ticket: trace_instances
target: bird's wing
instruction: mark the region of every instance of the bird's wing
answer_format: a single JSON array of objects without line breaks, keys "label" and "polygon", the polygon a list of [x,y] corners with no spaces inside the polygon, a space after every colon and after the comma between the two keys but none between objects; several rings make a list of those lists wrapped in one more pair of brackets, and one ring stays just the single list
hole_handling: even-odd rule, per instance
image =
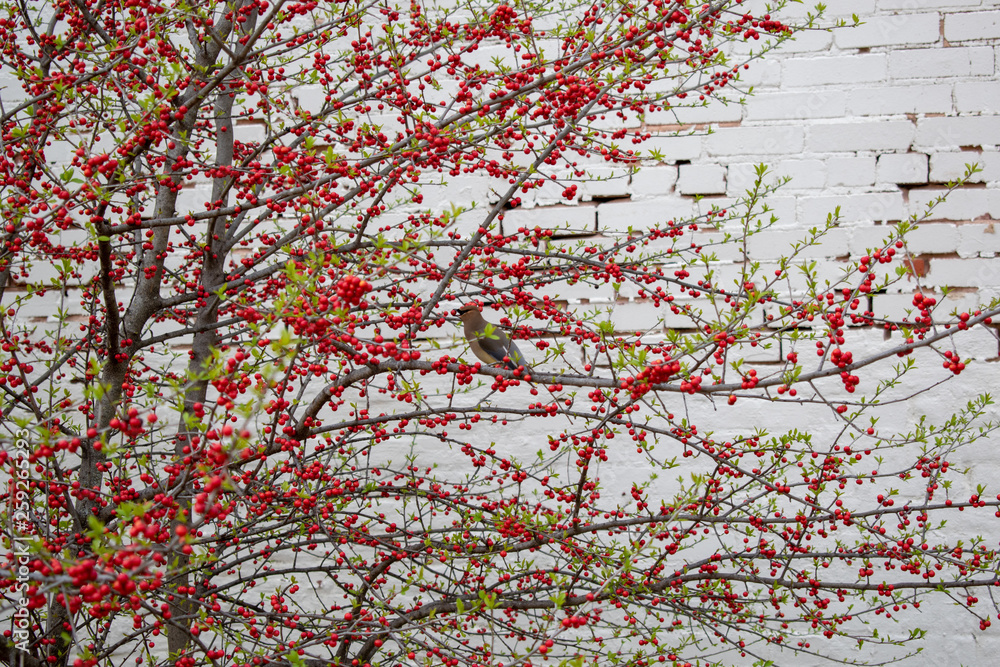
[{"label": "bird's wing", "polygon": [[505,356],[510,360],[504,363],[509,370],[514,370],[519,366],[527,366],[524,356],[517,347],[504,332],[493,326],[489,326],[487,331],[478,337],[478,343],[484,353],[491,357],[494,363],[501,363]]}]

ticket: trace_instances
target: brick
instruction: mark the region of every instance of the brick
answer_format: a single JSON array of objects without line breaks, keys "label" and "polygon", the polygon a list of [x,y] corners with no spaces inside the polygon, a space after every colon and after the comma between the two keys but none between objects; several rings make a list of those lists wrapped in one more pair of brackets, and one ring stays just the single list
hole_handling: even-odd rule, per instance
[{"label": "brick", "polygon": [[[936,205],[931,212],[928,219],[935,220],[973,220],[985,216],[1000,217],[1000,190],[995,190],[980,188],[963,188],[950,193],[944,201]],[[928,204],[947,191],[937,189],[911,190],[909,200],[909,210],[911,214],[922,216],[927,209]]]},{"label": "brick", "polygon": [[856,258],[869,253],[872,249],[885,247],[888,242],[896,237],[894,226],[865,224],[848,227],[848,247],[850,256]]},{"label": "brick", "polygon": [[[876,0],[842,0],[827,6],[827,10],[824,14],[825,18],[849,18],[854,14],[861,16],[874,14],[876,7]],[[815,12],[813,5],[806,3],[790,4],[781,14],[786,17],[804,18],[809,12]],[[913,8],[911,3],[907,8]]]},{"label": "brick", "polygon": [[955,108],[960,113],[984,113],[995,114],[1000,113],[1000,86],[994,81],[989,82],[973,82],[959,83],[955,85]]},{"label": "brick", "polygon": [[965,224],[957,226],[959,237],[957,252],[961,257],[992,256],[1000,252],[1000,230],[993,221],[981,224]]},{"label": "brick", "polygon": [[796,253],[796,259],[822,258],[827,260],[831,257],[842,256],[848,254],[847,233],[844,229],[835,228],[830,230],[819,239],[818,243],[806,245],[806,241],[812,237],[807,231],[801,229],[791,230],[782,230],[770,229],[750,235],[747,243],[748,255],[755,260],[773,260],[792,255],[795,246],[800,246],[800,250]]},{"label": "brick", "polygon": [[625,232],[630,229],[642,230],[662,224],[671,219],[685,219],[691,217],[694,213],[693,203],[691,199],[679,197],[661,197],[661,198],[632,201],[615,201],[603,203],[596,207],[596,212],[599,230],[606,233]]},{"label": "brick", "polygon": [[[481,204],[486,202],[493,181],[487,178],[478,176],[457,176],[448,178],[444,184],[428,184],[422,186],[421,191],[424,196],[423,206],[439,212],[449,209],[453,206],[469,207],[474,203]],[[562,191],[563,187],[561,185],[558,190]]]},{"label": "brick", "polygon": [[662,325],[661,313],[649,302],[629,302],[627,303],[616,303],[604,308],[603,318],[611,322],[617,332],[644,332],[661,329]]},{"label": "brick", "polygon": [[753,86],[756,88],[778,86],[782,79],[782,63],[777,60],[759,59],[750,63],[750,69],[739,71],[739,83],[741,87]]},{"label": "brick", "polygon": [[[697,327],[697,317],[714,312],[712,304],[705,298],[694,299],[678,298],[670,305],[662,305],[660,313],[664,327],[672,329],[691,329]],[[684,308],[689,308],[693,315],[688,315]],[[674,312],[675,307],[679,312]]]},{"label": "brick", "polygon": [[595,233],[595,214],[596,208],[592,206],[549,206],[528,209],[518,208],[505,212],[503,224],[504,233],[510,234],[522,227],[549,229],[559,230],[563,233],[584,234]]},{"label": "brick", "polygon": [[958,259],[936,258],[931,261],[929,273],[926,279],[926,285],[937,287],[970,287],[993,286],[1000,284],[1000,258],[968,258]]},{"label": "brick", "polygon": [[1,304],[4,309],[14,307],[17,303],[15,322],[30,326],[35,326],[28,321],[37,318],[46,318],[46,322],[54,320],[61,311],[67,316],[82,315],[88,314],[81,304],[81,292],[73,286],[69,288],[65,299],[63,299],[60,290],[49,290],[42,296],[36,294],[29,297],[25,289],[8,287],[4,292]]},{"label": "brick", "polygon": [[658,253],[662,258],[669,248],[690,248],[692,244],[701,247],[703,256],[711,257],[713,261],[724,262],[743,262],[744,256],[741,247],[730,240],[726,240],[725,235],[716,231],[707,232],[700,229],[695,232],[689,231],[674,244],[672,239],[659,239],[649,242],[648,246],[644,246],[644,251],[651,255]]},{"label": "brick", "polygon": [[206,211],[206,203],[211,202],[212,186],[206,183],[193,184],[181,189],[177,196],[176,203],[176,210],[179,215],[202,212]]},{"label": "brick", "polygon": [[659,196],[669,193],[677,181],[678,167],[674,166],[645,167],[631,176],[630,191],[635,198],[644,198]]},{"label": "brick", "polygon": [[915,9],[931,8],[960,7],[978,6],[982,0],[878,0],[878,7],[880,11],[893,10],[904,10],[911,11]]},{"label": "brick", "polygon": [[877,222],[896,221],[906,218],[901,192],[888,192],[866,193],[833,196],[803,197],[799,204],[799,219],[802,224],[812,226],[824,224],[829,214],[839,207],[841,223],[876,221]]},{"label": "brick", "polygon": [[580,184],[580,195],[582,200],[587,201],[594,197],[627,196],[629,192],[630,178],[627,170],[607,167],[587,168],[587,177],[593,179]]},{"label": "brick", "polygon": [[877,179],[879,183],[914,184],[926,183],[928,179],[928,155],[920,153],[904,153],[902,154],[883,154],[878,157],[877,166]]},{"label": "brick", "polygon": [[922,79],[939,79],[949,77],[992,75],[994,71],[994,56],[992,47],[976,46],[974,47],[954,47],[926,49],[895,49],[889,55],[889,74],[894,80],[911,78]]},{"label": "brick", "polygon": [[[912,319],[915,310],[912,303],[913,297],[912,293],[880,293],[872,295],[872,311],[876,317],[896,321],[906,318]],[[899,333],[894,333],[891,338],[896,338],[896,344],[901,344]]]},{"label": "brick", "polygon": [[533,287],[532,292],[538,299],[547,296],[554,300],[568,301],[572,303],[578,303],[585,300],[589,302],[607,302],[614,299],[616,295],[613,286],[609,283],[596,284],[589,282],[578,282],[572,285],[562,281],[551,284]]},{"label": "brick", "polygon": [[895,45],[908,45],[937,42],[939,35],[940,15],[934,11],[924,13],[907,13],[886,15],[866,16],[862,25],[842,28],[834,31],[836,46],[843,49]]},{"label": "brick", "polygon": [[913,141],[915,130],[912,122],[899,120],[901,121],[860,122],[816,125],[810,127],[807,145],[808,150],[819,152],[850,151],[907,150]]},{"label": "brick", "polygon": [[[536,186],[527,193],[519,193],[517,194],[528,207],[547,206],[552,206],[567,203],[564,193],[566,186],[565,184],[547,178],[541,186]],[[439,204],[447,209],[447,198]],[[549,175],[543,172],[543,178]],[[487,195],[478,201],[484,201]],[[577,198],[581,197],[578,189]],[[557,175],[566,175],[557,173]],[[427,201],[425,197],[425,206]]]},{"label": "brick", "polygon": [[992,146],[1000,144],[1000,116],[963,116],[959,117],[935,117],[918,119],[915,146],[926,147]]},{"label": "brick", "polygon": [[828,50],[832,43],[833,37],[832,33],[828,31],[800,31],[795,34],[794,38],[783,43],[774,53],[777,55],[789,53],[822,52]]},{"label": "brick", "polygon": [[967,164],[977,163],[983,170],[972,176],[969,182],[987,182],[1000,180],[1000,153],[994,152],[981,152],[957,151],[957,152],[932,153],[930,161],[930,181],[937,183],[946,183],[960,179],[965,173]]},{"label": "brick", "polygon": [[[787,228],[795,226],[797,218],[796,211],[798,198],[790,196],[778,196],[772,195],[763,199],[763,204],[767,209],[766,213],[762,210],[760,202],[754,207],[755,218],[765,224],[771,224]],[[731,209],[737,206],[738,201],[730,197],[710,198],[702,199],[698,204],[698,213],[705,216],[714,206],[718,208]],[[745,213],[745,205],[739,205],[737,212]]]},{"label": "brick", "polygon": [[787,120],[807,118],[840,118],[846,115],[847,106],[846,99],[841,91],[829,91],[759,93],[748,98],[746,104],[746,117],[748,121],[773,120]]},{"label": "brick", "polygon": [[690,195],[722,194],[726,192],[726,170],[723,166],[716,164],[688,164],[679,166],[679,175],[677,183],[677,191],[682,194]]},{"label": "brick", "polygon": [[876,177],[876,158],[866,156],[852,157],[832,157],[827,160],[827,185],[832,187],[847,186],[858,186],[873,185]]},{"label": "brick", "polygon": [[783,125],[770,127],[747,127],[723,128],[705,138],[708,155],[750,155],[794,153],[802,152],[804,133],[803,127]]},{"label": "brick", "polygon": [[692,124],[726,122],[738,121],[742,119],[743,111],[742,107],[737,100],[726,103],[713,99],[702,104],[687,106],[674,106],[666,110],[650,112],[645,115],[645,122],[649,124]]},{"label": "brick", "polygon": [[857,55],[816,58],[793,58],[782,62],[782,71],[781,80],[784,87],[797,87],[842,84],[854,85],[860,83],[883,81],[887,74],[887,57],[883,54],[864,54]]},{"label": "brick", "polygon": [[22,87],[19,78],[15,75],[8,72],[0,73],[0,95],[5,103],[5,112],[10,112],[20,103],[26,100],[27,96]]},{"label": "brick", "polygon": [[924,223],[906,234],[907,249],[912,253],[923,255],[928,254],[951,254],[957,251],[960,240],[960,235],[958,226],[946,223]]},{"label": "brick", "polygon": [[[784,160],[772,165],[765,177],[765,182],[771,182],[784,177],[790,177],[790,181],[783,187],[783,191],[790,189],[796,190],[805,189],[823,189],[827,179],[826,162],[816,159]],[[747,162],[745,163],[735,163],[728,165],[727,178],[727,194],[731,196],[740,196],[755,185],[757,177],[756,169],[757,163]]]},{"label": "brick", "polygon": [[652,156],[655,152],[659,154],[664,162],[671,163],[680,160],[692,160],[701,157],[704,138],[703,134],[692,134],[690,135],[662,136],[655,135],[641,145],[641,156]]},{"label": "brick", "polygon": [[237,122],[234,126],[234,136],[238,141],[246,143],[253,142],[261,143],[266,139],[268,132],[266,124],[262,123],[257,123]]},{"label": "brick", "polygon": [[912,85],[910,86],[883,86],[852,89],[848,97],[847,106],[852,115],[884,115],[918,113],[947,113],[953,111],[952,85]]},{"label": "brick", "polygon": [[291,97],[295,100],[296,108],[306,111],[312,114],[318,114],[322,109],[326,102],[327,89],[323,86],[318,84],[308,84],[295,88],[291,93]]},{"label": "brick", "polygon": [[945,14],[944,33],[944,38],[950,42],[993,39],[1000,38],[1000,11],[970,11]]}]

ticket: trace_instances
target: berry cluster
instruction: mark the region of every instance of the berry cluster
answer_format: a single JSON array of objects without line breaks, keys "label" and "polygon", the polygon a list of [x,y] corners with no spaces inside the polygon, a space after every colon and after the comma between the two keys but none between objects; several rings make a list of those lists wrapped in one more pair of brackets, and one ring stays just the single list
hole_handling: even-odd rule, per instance
[{"label": "berry cluster", "polygon": [[347,275],[340,279],[337,285],[337,295],[339,299],[351,305],[358,305],[365,294],[372,290],[372,285],[365,280],[355,275]]}]

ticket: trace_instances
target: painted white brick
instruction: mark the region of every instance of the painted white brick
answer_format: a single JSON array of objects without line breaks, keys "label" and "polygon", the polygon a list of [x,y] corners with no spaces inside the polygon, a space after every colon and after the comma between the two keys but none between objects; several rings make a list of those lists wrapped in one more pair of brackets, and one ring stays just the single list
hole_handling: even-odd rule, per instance
[{"label": "painted white brick", "polygon": [[835,30],[835,42],[838,48],[862,48],[900,44],[907,45],[936,42],[939,37],[939,14],[935,12],[918,13],[910,13],[874,16],[866,16],[863,25],[843,28]]},{"label": "painted white brick", "polygon": [[[1000,217],[1000,190],[995,190],[980,188],[971,189],[966,188],[957,190],[949,194],[945,200],[934,207],[928,219],[935,220],[974,220],[983,216]],[[932,189],[911,190],[908,207],[911,214],[922,215],[930,203],[946,192],[944,190]]]},{"label": "painted white brick", "polygon": [[992,256],[1000,252],[1000,230],[993,221],[983,224],[965,224],[958,226],[959,239],[957,250],[960,257]]},{"label": "painted white brick", "polygon": [[[765,197],[762,204],[768,209],[764,212],[759,202],[755,207],[754,212],[756,219],[766,224],[772,224],[785,228],[796,227],[796,213],[798,198],[790,196],[771,196]],[[705,216],[714,206],[725,209],[731,209],[737,205],[737,200],[729,197],[723,198],[707,198],[700,201],[698,205],[698,213]],[[736,234],[741,233],[742,228],[736,229],[725,228],[731,233]],[[745,212],[745,206],[738,209],[741,214]]]},{"label": "painted white brick", "polygon": [[883,54],[865,54],[863,55],[841,56],[821,58],[796,58],[787,60],[782,63],[782,85],[788,87],[799,87],[838,84],[852,84],[881,81],[885,79],[887,74],[887,57]]},{"label": "painted white brick", "polygon": [[992,47],[982,46],[966,47],[903,49],[893,50],[889,55],[889,74],[894,79],[936,79],[947,77],[982,75],[991,75],[994,71],[994,55]]},{"label": "painted white brick", "polygon": [[760,93],[747,98],[746,111],[747,121],[800,119],[807,118],[839,118],[846,115],[847,106],[846,99],[841,91],[831,90],[805,92],[786,92]]},{"label": "painted white brick", "polygon": [[747,127],[723,128],[706,137],[705,141],[708,154],[720,156],[737,155],[769,155],[801,152],[805,133],[801,126],[782,125],[769,127]]},{"label": "painted white brick", "polygon": [[[912,319],[914,309],[912,303],[912,293],[879,293],[872,296],[872,312],[879,318],[897,321],[901,320],[905,317]],[[895,333],[890,336],[897,340],[897,344],[901,342],[899,333]]]},{"label": "painted white brick", "polygon": [[915,130],[912,122],[906,121],[882,121],[880,122],[863,122],[816,125],[809,128],[809,137],[807,143],[808,150],[817,152],[852,151],[906,150],[913,141]]},{"label": "painted white brick", "polygon": [[831,32],[825,31],[802,31],[795,34],[794,38],[782,44],[775,52],[777,54],[815,52],[820,52],[828,50],[833,40],[833,36]]},{"label": "painted white brick", "polygon": [[752,62],[749,69],[740,71],[738,80],[741,87],[753,86],[758,88],[762,87],[776,86],[781,83],[783,70],[781,62],[776,59],[770,61],[766,59]]},{"label": "painted white brick", "polygon": [[671,219],[686,219],[694,214],[693,202],[690,198],[676,197],[662,197],[657,199],[649,199],[634,201],[614,201],[600,204],[596,209],[598,227],[601,231],[623,233],[630,229],[642,230],[662,224]]},{"label": "painted white brick", "polygon": [[1000,153],[994,152],[977,152],[961,151],[959,152],[946,152],[932,154],[930,161],[930,181],[937,183],[945,183],[957,180],[965,174],[967,164],[977,163],[983,170],[972,176],[969,182],[977,182],[1000,181]]},{"label": "painted white brick", "polygon": [[[451,177],[444,183],[424,185],[421,191],[424,196],[423,206],[428,207],[440,212],[449,209],[453,206],[469,207],[473,203],[481,204],[487,201],[491,187],[494,183],[484,176],[463,176]],[[558,185],[559,192],[564,188]]]},{"label": "painted white brick", "polygon": [[563,281],[556,283],[532,288],[532,293],[537,297],[541,298],[547,296],[557,301],[561,300],[578,303],[584,300],[608,302],[614,299],[616,295],[613,286],[609,283],[596,284],[583,281],[570,285]]},{"label": "painted white brick", "polygon": [[671,191],[677,180],[678,166],[658,166],[645,168],[632,175],[630,187],[630,191],[635,198],[642,198],[660,196]]},{"label": "painted white brick", "polygon": [[1000,11],[970,11],[945,14],[944,33],[945,39],[951,42],[1000,38]]},{"label": "painted white brick", "polygon": [[10,112],[18,104],[28,98],[21,85],[19,78],[15,75],[8,72],[4,72],[0,74],[0,93],[5,104],[5,111]]},{"label": "painted white brick", "polygon": [[901,220],[906,217],[901,192],[862,193],[833,196],[804,197],[799,201],[800,224],[813,226],[824,223],[828,215],[838,207],[840,208],[840,219],[842,223],[875,221],[880,222]]},{"label": "painted white brick", "polygon": [[927,285],[938,287],[977,287],[1000,284],[1000,258],[966,258],[960,259],[936,258],[931,260],[929,273],[925,280]]},{"label": "painted white brick", "polygon": [[267,127],[262,123],[241,123],[237,122],[234,127],[234,136],[238,141],[246,143],[251,142],[255,142],[259,143],[264,141],[268,135]]},{"label": "painted white brick", "polygon": [[827,160],[827,185],[832,187],[873,185],[876,177],[876,157],[862,156],[852,157],[832,157]]},{"label": "painted white brick", "polygon": [[884,115],[914,113],[946,113],[952,111],[952,85],[911,85],[909,86],[882,86],[851,89],[846,106],[853,115]]},{"label": "painted white brick", "polygon": [[911,253],[920,254],[948,254],[957,252],[960,240],[960,235],[958,226],[946,223],[924,223],[906,235],[906,247]]},{"label": "painted white brick", "polygon": [[850,255],[855,258],[869,253],[876,248],[884,248],[889,241],[895,238],[895,229],[891,226],[866,224],[848,227],[848,244]]},{"label": "painted white brick", "polygon": [[679,175],[677,183],[677,192],[686,195],[722,194],[726,192],[726,170],[723,166],[715,164],[687,164],[679,166]]},{"label": "painted white brick", "polygon": [[961,117],[935,117],[919,119],[914,144],[919,147],[944,147],[955,148],[965,146],[992,146],[1000,144],[1000,116],[963,116]]},{"label": "painted white brick", "polygon": [[995,114],[1000,113],[1000,85],[995,81],[989,82],[973,82],[959,83],[955,85],[955,102],[956,110],[960,113],[984,113]]},{"label": "painted white brick", "polygon": [[805,259],[822,258],[828,261],[832,257],[848,255],[848,231],[842,228],[834,228],[822,236],[818,243],[806,246],[805,242],[811,237],[806,230],[781,230],[771,229],[751,235],[748,240],[748,255],[755,260],[773,260],[792,255],[795,246],[802,246],[796,255],[796,259]]},{"label": "painted white brick", "polygon": [[915,9],[932,9],[948,7],[972,7],[979,6],[983,0],[878,0],[878,8],[880,11],[891,10],[902,10],[911,11]]},{"label": "painted white brick", "polygon": [[326,103],[327,90],[324,86],[316,84],[308,84],[296,88],[291,95],[296,102],[297,108],[308,112],[312,114],[316,114],[320,112]]},{"label": "painted white brick", "polygon": [[[876,8],[876,4],[875,0],[841,0],[840,2],[828,4],[828,11],[823,15],[827,18],[850,18],[852,14],[857,14],[860,16],[874,14]],[[787,16],[804,17],[810,12],[815,12],[813,5],[806,3],[797,4],[788,6],[787,13],[782,13]]]},{"label": "painted white brick", "polygon": [[595,206],[551,206],[549,207],[537,207],[530,209],[517,208],[506,212],[504,216],[503,225],[504,233],[510,234],[521,227],[564,230],[565,233],[593,233],[595,229]]},{"label": "painted white brick", "polygon": [[206,203],[211,202],[212,185],[205,183],[201,183],[195,185],[182,188],[178,194],[176,204],[176,210],[179,215],[190,213],[198,213],[207,210]]},{"label": "painted white brick", "polygon": [[629,193],[630,178],[627,170],[608,167],[587,168],[587,176],[597,180],[588,180],[579,185],[581,198],[585,201],[593,197],[624,196]]},{"label": "painted white brick", "polygon": [[611,321],[617,332],[645,332],[662,328],[662,320],[661,313],[649,302],[631,302],[627,303],[616,303],[607,307],[604,319]]},{"label": "painted white brick", "polygon": [[[725,240],[724,234],[717,232],[707,232],[700,230],[696,232],[690,232],[683,237],[683,245],[679,242],[676,247],[689,247],[692,243],[702,248],[701,255],[713,257],[715,261],[724,262],[742,262],[745,258],[741,247]],[[666,245],[666,239],[660,239],[649,243],[649,251],[658,250],[662,253],[664,249],[671,246]],[[726,202],[724,206],[730,206],[734,202]]]},{"label": "painted white brick", "polygon": [[[822,189],[826,182],[827,176],[826,165],[825,161],[814,159],[802,159],[800,160],[784,160],[774,165],[769,165],[771,168],[765,178],[768,182],[781,178],[790,177],[790,181],[784,186],[784,190],[791,189]],[[758,163],[747,162],[745,163],[735,163],[728,165],[727,178],[727,193],[731,196],[741,196],[756,183],[756,168]]]},{"label": "painted white brick", "polygon": [[884,154],[879,156],[877,163],[877,178],[879,183],[916,184],[928,182],[928,155],[919,153],[905,153],[903,154]]},{"label": "painted white brick", "polygon": [[744,112],[737,100],[727,103],[712,99],[703,104],[688,106],[676,106],[666,110],[650,112],[645,115],[645,122],[649,124],[693,124],[740,121]]},{"label": "painted white brick", "polygon": [[661,155],[663,161],[669,163],[681,160],[692,160],[701,156],[704,139],[704,135],[700,134],[664,136],[653,136],[641,146],[641,156],[651,156],[655,153]]}]

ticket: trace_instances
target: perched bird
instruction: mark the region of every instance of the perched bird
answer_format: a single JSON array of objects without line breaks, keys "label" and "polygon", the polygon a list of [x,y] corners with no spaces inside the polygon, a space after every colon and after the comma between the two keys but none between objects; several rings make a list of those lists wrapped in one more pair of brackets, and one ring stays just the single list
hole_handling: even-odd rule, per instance
[{"label": "perched bird", "polygon": [[470,345],[472,351],[479,360],[491,365],[501,365],[510,370],[515,370],[522,365],[526,370],[530,369],[524,357],[518,348],[500,328],[486,321],[482,316],[480,308],[475,304],[469,303],[460,307],[457,311],[463,322],[463,332]]}]

